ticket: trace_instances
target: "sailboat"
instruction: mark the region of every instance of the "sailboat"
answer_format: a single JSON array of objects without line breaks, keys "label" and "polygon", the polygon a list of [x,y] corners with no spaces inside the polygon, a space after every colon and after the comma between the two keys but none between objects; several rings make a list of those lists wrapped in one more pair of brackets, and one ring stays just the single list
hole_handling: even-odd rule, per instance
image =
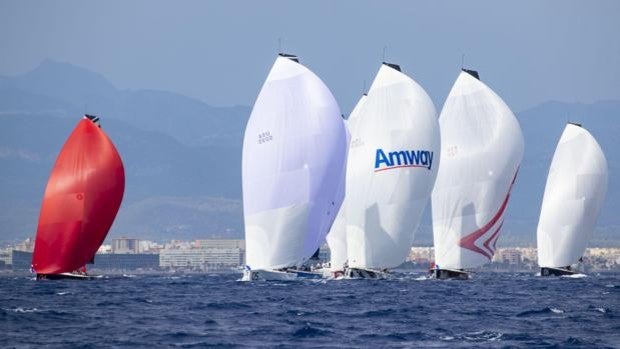
[{"label": "sailboat", "polygon": [[608,168],[604,153],[594,137],[579,124],[569,123],[565,127],[554,154],[547,179],[537,231],[538,261],[542,276],[558,275],[569,275],[576,272],[570,267],[582,257],[597,220],[607,190]]},{"label": "sailboat", "polygon": [[[334,278],[343,278],[347,263],[347,249],[346,226],[345,212],[346,210],[346,195],[344,200],[336,217],[331,229],[326,237],[327,242],[330,249],[330,267],[326,276]],[[366,95],[364,93],[344,123],[347,129],[351,129],[358,120],[359,113],[365,101]],[[348,145],[350,141],[350,131],[348,131],[349,138]],[[343,182],[342,188],[343,190],[346,186]]]},{"label": "sailboat", "polygon": [[431,271],[436,278],[470,278],[467,270],[483,265],[492,260],[503,223],[511,191],[523,156],[524,142],[518,121],[503,100],[481,81],[476,71],[463,69],[460,73],[449,94],[439,117],[441,132],[441,157],[438,176],[431,198],[435,256],[435,266]]},{"label": "sailboat", "polygon": [[125,179],[122,161],[114,145],[98,124],[100,118],[86,114],[77,125],[62,148],[54,165],[44,195],[37,230],[31,268],[37,273],[37,279],[90,278],[86,273],[85,265],[92,262],[98,249],[103,242],[115,218],[123,198]]},{"label": "sailboat", "polygon": [[304,264],[320,246],[333,223],[344,197],[343,185],[346,166],[347,134],[337,102],[325,84],[293,55],[279,54],[257,98],[245,130],[242,159],[242,178],[246,249],[246,267],[242,280],[289,280],[313,275]]},{"label": "sailboat", "polygon": [[383,62],[354,121],[351,125],[351,141],[347,163],[346,200],[347,267],[344,275],[348,278],[386,278],[388,270],[402,264],[409,253],[413,242],[414,234],[431,193],[436,176],[440,148],[439,129],[436,111],[430,98],[420,85],[403,73],[398,65]]}]

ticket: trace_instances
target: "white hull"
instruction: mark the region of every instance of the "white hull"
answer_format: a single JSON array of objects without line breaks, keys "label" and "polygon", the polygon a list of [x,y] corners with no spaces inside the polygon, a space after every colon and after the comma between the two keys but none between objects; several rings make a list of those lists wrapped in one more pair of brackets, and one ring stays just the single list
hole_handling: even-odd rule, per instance
[{"label": "white hull", "polygon": [[296,274],[282,271],[270,270],[245,270],[243,276],[242,281],[286,281],[298,279]]},{"label": "white hull", "polygon": [[260,270],[245,270],[241,281],[287,281],[301,279],[319,279],[323,278],[323,272],[317,272],[294,270],[279,271],[279,270]]}]

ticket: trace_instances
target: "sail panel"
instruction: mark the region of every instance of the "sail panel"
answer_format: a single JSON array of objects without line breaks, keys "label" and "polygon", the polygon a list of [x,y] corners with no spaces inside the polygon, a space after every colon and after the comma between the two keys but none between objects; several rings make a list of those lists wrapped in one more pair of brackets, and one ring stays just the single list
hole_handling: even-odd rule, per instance
[{"label": "sail panel", "polygon": [[523,154],[524,143],[520,127],[516,118],[502,99],[483,83],[467,72],[461,72],[452,88],[439,117],[442,143],[440,167],[432,197],[432,214],[436,265],[441,268],[454,269],[473,268],[491,261],[495,251],[495,245],[500,235],[510,194]]},{"label": "sail panel", "polygon": [[74,271],[92,260],[96,252],[103,242],[115,218],[123,198],[125,179],[122,161],[114,145],[104,132],[92,121],[85,116],[78,124],[65,143],[56,160],[46,187],[39,219],[33,257],[33,269],[40,274],[55,274]]},{"label": "sail panel", "polygon": [[[343,271],[347,258],[346,218],[346,196],[345,196],[331,229],[326,237],[326,239],[330,249],[330,265],[332,270],[337,271]],[[362,95],[362,96],[354,108],[345,122],[345,124],[347,131],[347,144],[350,145],[350,129],[359,118],[359,112],[365,101],[366,95]],[[343,196],[346,189],[345,177],[343,177],[343,182],[340,187],[343,192]]]},{"label": "sail panel", "polygon": [[253,269],[272,269],[298,265],[311,256],[325,239],[343,200],[344,192],[338,189],[344,179],[347,143],[346,132],[339,108],[332,94],[322,81],[308,69],[299,63],[283,57],[278,56],[259,94],[249,119],[244,136],[242,167],[243,196],[246,237],[246,263]]},{"label": "sail panel", "polygon": [[393,268],[401,264],[409,253],[421,215],[430,195],[437,172],[439,153],[439,130],[435,108],[430,98],[418,84],[406,75],[387,65],[382,65],[350,130],[352,139],[349,151],[346,191],[346,223],[349,266],[373,269]]},{"label": "sail panel", "polygon": [[577,262],[584,252],[595,226],[607,190],[608,172],[607,163],[603,152],[596,140],[586,129],[574,124],[567,124],[557,146],[551,163],[545,189],[537,232],[538,262],[541,267],[565,267]]}]

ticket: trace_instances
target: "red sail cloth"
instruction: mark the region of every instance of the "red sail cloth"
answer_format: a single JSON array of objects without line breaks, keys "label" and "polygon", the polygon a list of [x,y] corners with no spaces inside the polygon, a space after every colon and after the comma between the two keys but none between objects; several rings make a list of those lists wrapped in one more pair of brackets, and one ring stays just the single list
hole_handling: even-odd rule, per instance
[{"label": "red sail cloth", "polygon": [[32,264],[37,274],[54,274],[73,271],[83,266],[91,260],[103,242],[115,218],[121,203],[124,191],[125,179],[122,161],[114,145],[104,132],[85,116],[78,124],[65,143],[54,165],[45,191],[38,225]]}]

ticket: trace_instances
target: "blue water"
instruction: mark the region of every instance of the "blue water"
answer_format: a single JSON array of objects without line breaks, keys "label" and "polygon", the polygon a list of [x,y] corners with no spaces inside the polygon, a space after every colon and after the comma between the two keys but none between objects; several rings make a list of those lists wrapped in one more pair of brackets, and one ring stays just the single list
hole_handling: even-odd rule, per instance
[{"label": "blue water", "polygon": [[243,283],[236,281],[241,275],[157,275],[111,276],[89,281],[34,281],[30,275],[0,274],[0,347],[120,347],[275,347],[292,348],[315,347],[450,347],[620,347],[620,274],[603,274],[580,278],[543,278],[528,274],[477,273],[470,281],[442,281],[421,279],[422,274],[396,274],[396,279],[374,281],[364,280]]}]

